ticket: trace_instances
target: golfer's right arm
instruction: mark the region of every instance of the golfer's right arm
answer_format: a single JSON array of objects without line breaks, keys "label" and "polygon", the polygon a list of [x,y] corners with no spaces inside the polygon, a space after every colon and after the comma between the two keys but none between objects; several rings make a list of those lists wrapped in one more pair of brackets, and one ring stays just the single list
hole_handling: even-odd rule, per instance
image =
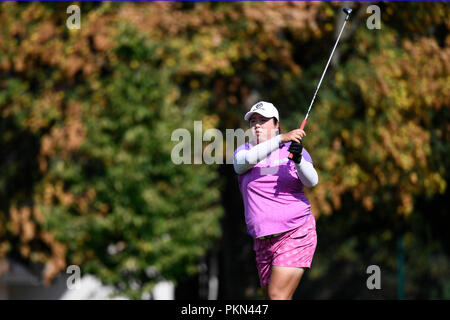
[{"label": "golfer's right arm", "polygon": [[235,154],[233,161],[234,169],[237,174],[242,174],[246,172],[252,168],[258,163],[264,159],[274,151],[279,148],[282,141],[281,136],[282,135],[278,135],[273,138],[269,140],[259,144],[255,146],[249,150],[241,150]]}]

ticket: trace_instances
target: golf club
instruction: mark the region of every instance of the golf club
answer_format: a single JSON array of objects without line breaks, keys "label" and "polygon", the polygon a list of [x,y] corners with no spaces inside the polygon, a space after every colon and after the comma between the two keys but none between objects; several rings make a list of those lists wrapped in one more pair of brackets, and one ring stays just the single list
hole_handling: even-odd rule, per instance
[{"label": "golf club", "polygon": [[[305,126],[312,106],[314,102],[319,89],[330,62],[338,43],[345,26],[347,21],[348,21],[350,14],[353,10],[350,8],[343,8],[343,11],[346,15],[346,17],[339,34],[331,53],[325,68],[323,72],[315,92],[307,112],[305,117],[300,127],[302,131]],[[288,159],[292,159],[293,155],[291,154],[290,154]]]}]

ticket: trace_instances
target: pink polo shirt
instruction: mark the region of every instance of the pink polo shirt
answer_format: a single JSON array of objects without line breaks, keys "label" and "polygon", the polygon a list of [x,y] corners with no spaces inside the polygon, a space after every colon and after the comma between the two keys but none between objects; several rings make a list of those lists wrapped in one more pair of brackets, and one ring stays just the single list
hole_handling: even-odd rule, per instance
[{"label": "pink polo shirt", "polygon": [[[305,223],[308,217],[311,213],[310,208],[310,204],[303,190],[303,185],[298,175],[294,162],[288,159],[290,142],[283,144],[276,150],[271,153],[268,157],[257,164],[250,170],[238,176],[239,187],[243,198],[245,213],[245,219],[248,233],[254,238],[258,238],[264,236],[284,232],[300,226]],[[303,147],[302,158],[305,160],[312,163],[312,159],[306,149]],[[244,148],[248,150],[251,146],[247,143],[235,149],[235,154]]]}]

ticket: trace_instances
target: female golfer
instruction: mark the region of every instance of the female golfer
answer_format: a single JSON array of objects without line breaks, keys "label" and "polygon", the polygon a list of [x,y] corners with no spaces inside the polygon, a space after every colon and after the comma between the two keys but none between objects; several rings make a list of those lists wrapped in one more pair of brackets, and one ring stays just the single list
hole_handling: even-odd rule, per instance
[{"label": "female golfer", "polygon": [[[244,119],[250,121],[251,135],[250,143],[246,143],[235,150],[234,157],[234,168],[238,176],[238,180],[244,203],[245,217],[248,233],[255,239],[253,248],[256,254],[256,263],[263,294],[266,299],[291,299],[306,268],[310,268],[317,242],[315,219],[310,210],[310,204],[303,191],[303,187],[314,187],[318,182],[318,176],[309,154],[302,146],[301,139],[307,134],[302,130],[298,129],[281,134],[279,130],[279,116],[278,111],[273,104],[262,101],[252,106],[250,111],[246,113]],[[288,158],[290,153],[293,155],[292,160]]]}]

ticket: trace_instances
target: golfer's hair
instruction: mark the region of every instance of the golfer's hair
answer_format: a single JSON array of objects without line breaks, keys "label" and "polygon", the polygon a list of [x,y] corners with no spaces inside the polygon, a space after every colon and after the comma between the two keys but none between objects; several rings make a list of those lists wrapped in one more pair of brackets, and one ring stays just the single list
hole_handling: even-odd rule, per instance
[{"label": "golfer's hair", "polygon": [[[272,117],[275,127],[277,125],[278,121],[274,116],[273,119]],[[279,134],[281,134],[281,127],[279,127],[279,128],[278,131],[279,129]]]}]

